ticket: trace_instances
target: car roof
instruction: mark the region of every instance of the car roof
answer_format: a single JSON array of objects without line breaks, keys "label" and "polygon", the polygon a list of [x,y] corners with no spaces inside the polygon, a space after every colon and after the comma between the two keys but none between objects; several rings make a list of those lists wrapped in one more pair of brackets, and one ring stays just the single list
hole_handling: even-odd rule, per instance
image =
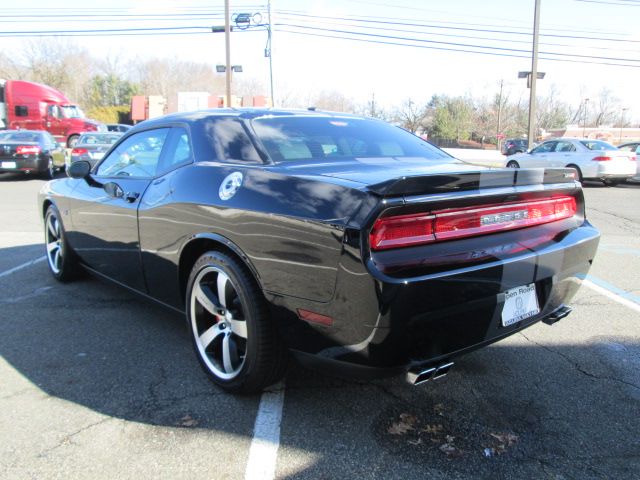
[{"label": "car roof", "polygon": [[360,115],[338,112],[310,109],[287,109],[265,108],[239,108],[235,109],[227,108],[217,108],[188,112],[182,112],[170,114],[147,120],[137,125],[152,126],[158,124],[165,124],[175,122],[190,122],[199,120],[208,117],[232,117],[249,119],[253,119],[263,117],[285,117],[289,116],[308,117],[335,117],[365,119],[376,121],[380,120]]}]

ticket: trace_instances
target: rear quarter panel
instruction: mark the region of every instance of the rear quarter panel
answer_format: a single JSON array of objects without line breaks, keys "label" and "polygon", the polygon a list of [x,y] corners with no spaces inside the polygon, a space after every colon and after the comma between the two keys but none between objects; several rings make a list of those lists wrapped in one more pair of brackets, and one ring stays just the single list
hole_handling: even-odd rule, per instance
[{"label": "rear quarter panel", "polygon": [[[221,239],[237,247],[253,269],[263,290],[279,295],[292,296],[322,302],[330,301],[334,292],[345,224],[367,194],[359,190],[326,182],[286,175],[277,167],[219,165],[203,163],[183,167],[152,183],[143,197],[139,213],[140,242],[147,283],[151,295],[177,307],[181,305],[180,293],[173,282],[179,277],[180,253],[193,241],[203,238]],[[222,201],[219,190],[227,176],[237,171],[243,175],[243,183],[232,198]]]}]

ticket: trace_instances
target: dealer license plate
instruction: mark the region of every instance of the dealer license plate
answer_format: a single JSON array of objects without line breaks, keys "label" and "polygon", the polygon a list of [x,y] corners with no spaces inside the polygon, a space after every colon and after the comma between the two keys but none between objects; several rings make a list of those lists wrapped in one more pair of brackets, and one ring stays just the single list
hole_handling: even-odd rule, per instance
[{"label": "dealer license plate", "polygon": [[15,169],[17,165],[16,166],[16,162],[8,161],[5,161],[1,162],[1,167],[4,168],[11,168]]},{"label": "dealer license plate", "polygon": [[507,326],[511,325],[533,316],[540,312],[536,292],[535,283],[530,284],[508,290],[504,293],[505,299],[502,314],[502,325]]},{"label": "dealer license plate", "polygon": [[102,158],[104,156],[104,152],[93,152],[89,155],[91,155],[92,159],[98,160]]}]

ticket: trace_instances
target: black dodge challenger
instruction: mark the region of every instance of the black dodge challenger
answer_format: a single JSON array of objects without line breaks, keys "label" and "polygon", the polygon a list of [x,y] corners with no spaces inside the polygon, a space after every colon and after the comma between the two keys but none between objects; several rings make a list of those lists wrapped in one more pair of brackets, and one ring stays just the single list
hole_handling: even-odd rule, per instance
[{"label": "black dodge challenger", "polygon": [[73,162],[66,178],[47,183],[39,194],[49,268],[57,279],[68,282],[86,269],[186,314],[197,358],[211,379],[229,392],[253,393],[278,380],[285,372],[289,351],[301,362],[335,372],[368,377],[404,373],[416,384],[445,374],[456,356],[500,340],[539,321],[554,323],[571,312],[567,306],[593,261],[600,235],[586,220],[583,193],[573,169],[486,169],[461,162],[414,135],[381,121],[352,115],[314,111],[227,109],[169,115],[142,123],[125,134],[93,168],[86,162]]}]

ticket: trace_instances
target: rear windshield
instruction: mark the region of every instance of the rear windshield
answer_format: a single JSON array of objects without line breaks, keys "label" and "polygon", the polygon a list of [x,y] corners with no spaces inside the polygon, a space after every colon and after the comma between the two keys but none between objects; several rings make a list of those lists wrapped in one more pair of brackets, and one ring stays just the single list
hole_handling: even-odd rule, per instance
[{"label": "rear windshield", "polygon": [[295,161],[314,159],[368,158],[377,157],[422,157],[429,160],[439,160],[453,158],[425,141],[399,128],[383,122],[356,118],[324,117],[262,117],[252,121],[255,132],[274,162]]},{"label": "rear windshield", "polygon": [[40,138],[38,133],[27,133],[17,131],[19,132],[0,132],[0,141],[13,142],[39,142]]},{"label": "rear windshield", "polygon": [[84,134],[79,138],[78,144],[90,145],[95,144],[113,144],[123,135],[119,134],[103,134],[97,133],[95,134]]},{"label": "rear windshield", "polygon": [[617,150],[617,148],[607,143],[602,141],[592,140],[584,140],[580,142],[591,150]]}]

